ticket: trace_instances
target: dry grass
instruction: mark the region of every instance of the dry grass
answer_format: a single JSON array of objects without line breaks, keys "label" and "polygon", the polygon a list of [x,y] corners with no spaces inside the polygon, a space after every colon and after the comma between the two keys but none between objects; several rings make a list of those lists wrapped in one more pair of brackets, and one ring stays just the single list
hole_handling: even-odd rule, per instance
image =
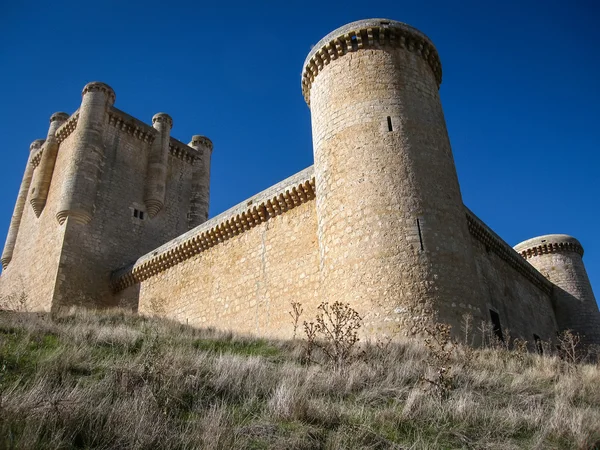
[{"label": "dry grass", "polygon": [[600,439],[600,367],[587,364],[566,367],[557,357],[517,354],[500,349],[477,350],[467,353],[456,352],[452,361],[453,384],[447,398],[442,399],[420,380],[434,375],[427,347],[416,341],[364,346],[362,356],[341,369],[334,370],[323,364],[301,364],[303,343],[257,340],[209,330],[198,330],[168,321],[143,318],[118,311],[100,313],[77,311],[70,315],[53,319],[43,314],[0,312],[0,448],[39,449],[102,448],[110,449],[201,448],[211,449],[252,448],[313,449],[317,448],[428,449],[451,448],[495,449],[538,448],[592,449]]}]

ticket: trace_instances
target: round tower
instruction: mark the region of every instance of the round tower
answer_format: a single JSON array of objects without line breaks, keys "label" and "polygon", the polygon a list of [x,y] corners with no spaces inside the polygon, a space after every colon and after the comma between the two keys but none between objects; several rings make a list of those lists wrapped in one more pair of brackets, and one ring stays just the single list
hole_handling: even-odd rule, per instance
[{"label": "round tower", "polygon": [[466,217],[438,91],[442,75],[438,54],[431,41],[419,31],[403,23],[384,19],[370,19],[351,23],[330,33],[315,46],[306,59],[302,75],[302,92],[311,112],[317,198],[316,203],[323,300],[348,302],[364,316],[369,329],[384,327],[391,321],[402,320],[398,314],[410,307],[420,310],[433,308],[439,312],[441,320],[457,326],[463,313],[469,312],[478,319],[485,319]]},{"label": "round tower", "polygon": [[30,153],[26,165],[13,213],[9,227],[4,249],[0,258],[3,269],[6,269],[12,259],[21,220],[34,170],[31,160],[31,156],[41,148],[45,141],[42,139],[34,140],[30,147]]},{"label": "round tower", "polygon": [[103,136],[105,127],[108,121],[108,109],[114,104],[115,94],[111,87],[102,82],[90,82],[83,88],[81,105],[79,109],[79,115],[74,133],[74,146],[73,159],[68,169],[66,179],[62,187],[59,209],[56,215],[58,222],[62,225],[69,216],[77,223],[85,224],[89,223],[93,215],[95,199],[104,158],[104,150]]},{"label": "round tower", "polygon": [[167,113],[158,113],[153,116],[152,121],[153,127],[158,133],[152,144],[148,161],[145,195],[144,199],[147,210],[150,217],[155,217],[164,206],[168,167],[168,162],[170,139],[170,134],[173,124],[172,118]]},{"label": "round tower", "polygon": [[188,225],[189,230],[203,223],[208,219],[210,194],[210,180],[211,158],[213,147],[212,141],[207,137],[200,135],[193,135],[191,141],[188,145],[193,148],[199,153],[193,164],[192,187]]},{"label": "round tower", "polygon": [[553,300],[557,323],[561,330],[569,329],[581,335],[584,344],[600,344],[600,314],[582,258],[584,251],[582,246],[578,240],[572,236],[560,234],[552,234],[529,239],[515,246],[514,249],[519,253],[532,265],[555,285],[553,292]]},{"label": "round tower", "polygon": [[66,122],[69,118],[69,114],[62,112],[58,112],[51,115],[49,128],[46,139],[43,145],[43,152],[37,169],[37,173],[30,194],[30,202],[37,217],[39,217],[45,207],[53,174],[57,156],[59,145],[55,135],[58,128]]}]

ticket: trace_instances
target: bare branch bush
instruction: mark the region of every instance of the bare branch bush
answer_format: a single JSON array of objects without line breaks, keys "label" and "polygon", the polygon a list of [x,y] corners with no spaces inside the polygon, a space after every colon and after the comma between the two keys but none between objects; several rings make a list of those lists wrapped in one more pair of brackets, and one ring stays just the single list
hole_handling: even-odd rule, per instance
[{"label": "bare branch bush", "polygon": [[287,313],[291,316],[293,323],[293,338],[295,341],[297,334],[297,332],[299,324],[299,320],[303,312],[303,309],[301,303],[297,302],[291,302],[292,310]]},{"label": "bare branch bush", "polygon": [[315,322],[304,322],[304,328],[307,339],[307,359],[311,358],[315,347],[321,350],[329,362],[339,369],[350,363],[357,355],[355,348],[359,340],[358,331],[362,325],[362,319],[356,310],[341,302],[335,302],[331,305],[327,302],[322,302],[318,307]]},{"label": "bare branch bush", "polygon": [[559,358],[565,363],[568,370],[574,369],[576,365],[580,363],[584,355],[581,348],[581,339],[579,335],[568,329],[559,333],[557,337],[557,349]]}]

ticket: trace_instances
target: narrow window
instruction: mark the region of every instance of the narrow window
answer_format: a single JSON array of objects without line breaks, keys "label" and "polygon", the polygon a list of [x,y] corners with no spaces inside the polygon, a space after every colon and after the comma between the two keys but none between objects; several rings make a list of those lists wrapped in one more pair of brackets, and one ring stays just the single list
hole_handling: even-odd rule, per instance
[{"label": "narrow window", "polygon": [[135,218],[138,218],[139,211],[136,209],[134,209],[133,214]]},{"label": "narrow window", "polygon": [[424,251],[424,245],[423,240],[421,227],[419,218],[417,218],[416,223],[417,221],[418,235],[419,233],[420,249],[422,251]]},{"label": "narrow window", "polygon": [[144,218],[144,213],[145,212],[141,211],[139,213],[139,217],[142,221]]},{"label": "narrow window", "polygon": [[504,342],[504,339],[501,326],[499,314],[493,310],[489,310],[491,318],[492,325],[493,327],[493,331],[496,336],[500,341]]},{"label": "narrow window", "polygon": [[393,131],[393,127],[391,117],[389,116],[387,116],[388,130],[389,132]]},{"label": "narrow window", "polygon": [[534,341],[537,352],[541,355],[543,355],[543,347],[541,339],[537,334],[533,334]]}]

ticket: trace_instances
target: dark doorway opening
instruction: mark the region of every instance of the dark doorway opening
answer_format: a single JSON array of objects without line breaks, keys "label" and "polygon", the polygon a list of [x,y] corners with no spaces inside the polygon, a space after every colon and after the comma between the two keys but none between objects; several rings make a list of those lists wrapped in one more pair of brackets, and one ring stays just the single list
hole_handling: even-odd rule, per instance
[{"label": "dark doorway opening", "polygon": [[494,334],[500,341],[504,342],[504,339],[501,326],[499,314],[496,312],[492,310],[490,310],[490,315]]}]

